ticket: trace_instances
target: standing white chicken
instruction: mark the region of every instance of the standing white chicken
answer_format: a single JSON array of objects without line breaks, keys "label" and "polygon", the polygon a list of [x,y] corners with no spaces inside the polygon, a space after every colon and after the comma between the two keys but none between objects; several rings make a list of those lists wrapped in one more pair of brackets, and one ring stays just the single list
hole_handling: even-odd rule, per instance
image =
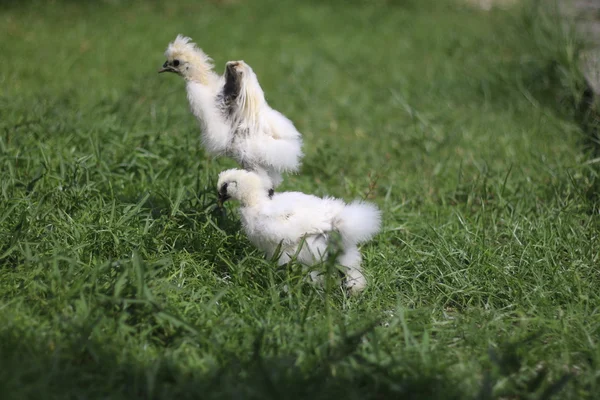
[{"label": "standing white chicken", "polygon": [[231,145],[239,163],[247,170],[254,170],[262,176],[267,175],[275,188],[282,182],[282,172],[294,172],[298,170],[302,156],[302,142],[301,135],[290,120],[282,114],[269,106],[255,73],[249,65],[240,60],[227,62],[224,75],[225,83],[217,101],[220,107],[230,118],[234,135]]},{"label": "standing white chicken", "polygon": [[267,105],[255,75],[250,68],[246,74],[246,64],[237,62],[227,64],[225,76],[220,76],[213,71],[212,60],[186,36],[178,35],[174,42],[169,44],[165,53],[167,59],[159,72],[175,72],[186,80],[187,95],[191,110],[202,126],[202,142],[207,151],[215,156],[224,155],[234,158],[243,168],[257,171],[265,180],[269,179],[275,187],[282,181],[281,172],[298,171],[301,155],[301,136],[288,119]]},{"label": "standing white chicken", "polygon": [[225,82],[223,78],[214,72],[212,59],[193,43],[189,37],[178,35],[176,39],[169,44],[165,52],[166,61],[158,72],[172,72],[178,74],[186,80],[186,89],[191,111],[200,123],[202,128],[202,143],[206,150],[212,155],[226,155],[228,144],[232,141],[233,133],[230,128],[231,124],[216,104],[216,97],[221,92]]},{"label": "standing white chicken", "polygon": [[239,201],[243,229],[251,242],[271,258],[280,246],[279,265],[289,262],[296,253],[298,261],[306,265],[312,265],[327,258],[327,248],[333,232],[337,231],[341,235],[342,251],[336,261],[346,268],[346,288],[355,293],[363,290],[367,282],[361,271],[361,262],[362,258],[357,245],[370,239],[379,231],[381,223],[381,214],[375,205],[359,201],[346,204],[341,200],[328,197],[322,198],[298,192],[287,192],[275,193],[258,174],[248,171],[233,169],[220,172],[218,182],[219,198],[221,202],[231,198]]}]

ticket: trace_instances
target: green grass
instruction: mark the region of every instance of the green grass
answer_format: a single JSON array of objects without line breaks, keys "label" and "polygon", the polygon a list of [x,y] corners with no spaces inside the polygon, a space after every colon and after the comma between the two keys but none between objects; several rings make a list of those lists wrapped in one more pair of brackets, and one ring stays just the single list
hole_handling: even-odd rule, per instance
[{"label": "green grass", "polygon": [[[575,65],[579,44],[535,7],[485,13],[448,1],[299,2],[249,1],[204,3],[193,1],[6,2],[0,8],[0,390],[4,399],[98,398],[131,399],[235,398],[578,399],[596,397],[600,389],[600,239],[600,183],[598,161],[590,162],[588,134],[578,125],[574,106],[582,87]],[[222,69],[228,59],[244,59],[255,69],[271,104],[291,118],[303,134],[306,154],[301,175],[287,177],[282,189],[375,201],[384,211],[384,231],[362,249],[369,287],[361,296],[350,298],[336,285],[325,291],[304,283],[301,268],[279,269],[253,248],[240,231],[235,204],[216,210],[216,175],[234,162],[207,157],[200,146],[197,123],[188,111],[182,79],[157,74],[165,47],[179,32],[192,36]]]}]

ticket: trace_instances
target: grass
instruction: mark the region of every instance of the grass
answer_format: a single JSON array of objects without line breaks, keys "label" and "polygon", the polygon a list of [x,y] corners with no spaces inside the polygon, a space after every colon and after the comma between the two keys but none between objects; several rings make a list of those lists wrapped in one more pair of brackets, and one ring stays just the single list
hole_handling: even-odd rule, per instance
[{"label": "grass", "polygon": [[[5,399],[48,398],[311,398],[503,399],[595,398],[600,390],[599,169],[574,105],[582,91],[575,63],[580,43],[532,4],[506,11],[481,12],[454,1],[260,2],[121,2],[25,1],[0,4],[0,84],[0,391]],[[384,231],[362,249],[369,288],[360,297],[350,298],[335,284],[325,291],[305,284],[299,266],[281,270],[255,250],[240,231],[235,205],[216,209],[216,175],[234,162],[207,157],[200,146],[197,124],[188,110],[181,79],[156,74],[166,45],[178,32],[192,36],[221,68],[228,59],[245,59],[256,71],[271,104],[291,118],[303,134],[306,154],[301,174],[287,177],[283,189],[375,201],[384,211]]]}]

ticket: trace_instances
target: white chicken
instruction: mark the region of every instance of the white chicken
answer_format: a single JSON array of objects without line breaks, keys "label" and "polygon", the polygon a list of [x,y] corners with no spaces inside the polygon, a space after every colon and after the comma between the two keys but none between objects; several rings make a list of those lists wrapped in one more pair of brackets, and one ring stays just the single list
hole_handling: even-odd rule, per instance
[{"label": "white chicken", "polygon": [[186,81],[187,95],[191,110],[202,126],[202,143],[208,153],[218,156],[223,155],[233,158],[245,169],[254,170],[266,181],[271,181],[274,187],[282,182],[281,173],[298,171],[301,157],[301,136],[289,119],[269,107],[265,100],[263,92],[251,68],[242,62],[228,62],[224,76],[220,76],[214,72],[211,58],[193,43],[190,38],[178,35],[174,42],[169,44],[165,52],[166,60],[159,72],[173,72],[183,77]]},{"label": "white chicken", "polygon": [[224,74],[225,84],[217,102],[220,108],[230,117],[234,137],[232,147],[239,163],[247,170],[254,170],[262,176],[268,175],[275,188],[282,182],[282,172],[294,172],[299,169],[302,156],[302,140],[301,135],[289,119],[268,105],[264,93],[252,68],[246,62],[240,61],[228,61]]},{"label": "white chicken", "polygon": [[170,72],[178,74],[185,79],[187,95],[191,111],[200,123],[202,128],[202,143],[206,150],[212,155],[225,155],[229,144],[233,138],[229,121],[216,104],[216,97],[222,91],[225,79],[214,72],[212,59],[193,43],[190,38],[178,35],[176,39],[169,44],[165,52],[166,61],[158,72]]},{"label": "white chicken", "polygon": [[362,257],[357,245],[370,239],[380,230],[381,220],[381,213],[375,205],[357,200],[347,205],[343,200],[328,197],[322,198],[298,192],[286,192],[276,193],[257,173],[236,169],[220,172],[218,183],[219,199],[221,203],[231,198],[239,201],[243,229],[251,242],[272,258],[279,248],[278,264],[283,265],[296,256],[298,261],[309,266],[326,259],[328,254],[327,249],[333,232],[338,232],[341,238],[342,250],[336,261],[346,268],[345,284],[352,294],[363,290],[367,283],[361,268]]}]

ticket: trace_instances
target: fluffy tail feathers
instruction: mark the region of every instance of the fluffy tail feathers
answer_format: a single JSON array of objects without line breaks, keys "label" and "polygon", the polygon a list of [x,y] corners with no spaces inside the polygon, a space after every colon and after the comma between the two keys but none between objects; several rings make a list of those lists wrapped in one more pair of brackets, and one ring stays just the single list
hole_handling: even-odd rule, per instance
[{"label": "fluffy tail feathers", "polygon": [[346,205],[335,220],[334,226],[341,236],[343,241],[348,245],[354,245],[365,242],[372,238],[374,235],[378,233],[381,227],[381,212],[374,204],[361,201],[355,201]]}]

